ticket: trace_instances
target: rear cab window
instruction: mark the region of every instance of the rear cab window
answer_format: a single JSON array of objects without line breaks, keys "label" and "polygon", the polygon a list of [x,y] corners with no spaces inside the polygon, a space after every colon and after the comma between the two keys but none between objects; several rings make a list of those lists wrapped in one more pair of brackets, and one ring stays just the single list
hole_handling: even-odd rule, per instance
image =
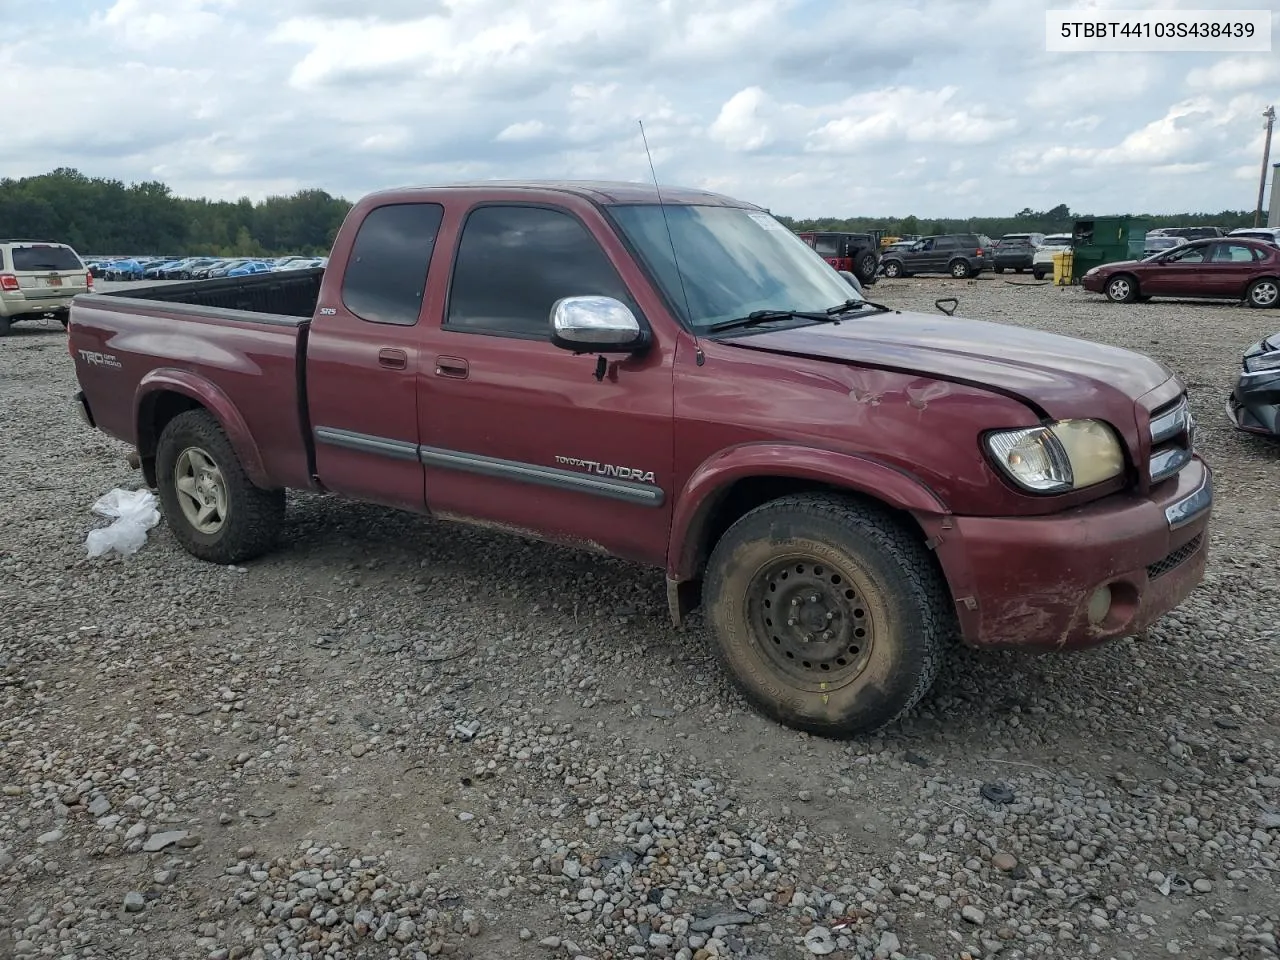
[{"label": "rear cab window", "polygon": [[443,215],[443,206],[431,203],[402,203],[376,207],[367,214],[359,227],[344,274],[341,295],[344,306],[355,316],[368,322],[410,326],[416,324],[421,310],[429,265]]}]

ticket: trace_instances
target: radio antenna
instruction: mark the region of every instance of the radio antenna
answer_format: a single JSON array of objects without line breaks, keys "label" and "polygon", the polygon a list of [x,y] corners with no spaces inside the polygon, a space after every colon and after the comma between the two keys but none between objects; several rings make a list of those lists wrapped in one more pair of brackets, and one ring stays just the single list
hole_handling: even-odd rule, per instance
[{"label": "radio antenna", "polygon": [[[697,333],[693,323],[692,312],[672,233],[662,197],[660,187],[647,141],[642,120],[638,120],[643,144],[657,195],[658,203],[663,219],[671,250],[685,308],[690,330],[697,343]],[[700,346],[697,350],[697,362],[700,367],[704,363],[704,358]]]}]

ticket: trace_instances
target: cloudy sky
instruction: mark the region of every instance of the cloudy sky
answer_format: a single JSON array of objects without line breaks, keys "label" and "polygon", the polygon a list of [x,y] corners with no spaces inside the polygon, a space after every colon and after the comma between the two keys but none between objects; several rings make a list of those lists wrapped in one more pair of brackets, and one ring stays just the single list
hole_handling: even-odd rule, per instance
[{"label": "cloudy sky", "polygon": [[121,180],[163,179],[182,195],[255,198],[314,185],[348,197],[385,186],[495,177],[648,178],[636,120],[643,118],[661,182],[710,187],[795,216],[854,215],[975,216],[1067,204],[1091,212],[1249,209],[1256,199],[1266,105],[1280,100],[1280,41],[1270,53],[1047,54],[1045,9],[1273,8],[1269,0],[1078,0],[905,0],[860,4],[802,0],[0,0],[0,102],[8,105],[0,149],[0,176],[30,176],[62,165]]}]

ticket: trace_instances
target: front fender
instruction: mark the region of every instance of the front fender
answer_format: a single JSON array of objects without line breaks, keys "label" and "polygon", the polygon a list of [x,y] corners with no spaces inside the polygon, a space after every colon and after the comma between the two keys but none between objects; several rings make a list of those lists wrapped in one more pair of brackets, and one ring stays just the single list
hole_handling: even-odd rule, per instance
[{"label": "front fender", "polygon": [[222,426],[248,478],[258,487],[271,487],[255,440],[238,408],[218,386],[198,374],[175,368],[158,368],[149,372],[140,382],[134,397],[134,418],[137,428],[139,455],[145,459],[154,455],[159,434],[151,428],[151,417],[157,397],[166,392],[178,393],[190,398],[209,410]]},{"label": "front fender", "polygon": [[680,583],[695,577],[699,551],[707,525],[719,503],[734,483],[748,478],[781,477],[814,481],[864,494],[890,506],[916,514],[939,515],[951,513],[946,503],[919,479],[897,467],[872,458],[809,446],[765,442],[740,445],[720,452],[707,459],[692,473],[675,505],[667,556],[667,577]]}]

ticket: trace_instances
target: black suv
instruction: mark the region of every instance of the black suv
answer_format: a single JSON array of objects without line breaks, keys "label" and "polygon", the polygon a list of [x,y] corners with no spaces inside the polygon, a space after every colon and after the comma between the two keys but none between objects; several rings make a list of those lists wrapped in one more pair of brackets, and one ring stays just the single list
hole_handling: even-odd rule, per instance
[{"label": "black suv", "polygon": [[990,266],[987,255],[991,242],[989,238],[975,234],[955,234],[929,237],[917,241],[907,250],[886,251],[881,260],[881,272],[888,278],[904,277],[924,273],[946,273],[957,278],[965,278],[978,275]]},{"label": "black suv", "polygon": [[1036,249],[1044,241],[1044,233],[1015,233],[1004,235],[995,247],[993,268],[996,273],[1001,273],[1006,269],[1012,269],[1019,273],[1032,268]]}]

